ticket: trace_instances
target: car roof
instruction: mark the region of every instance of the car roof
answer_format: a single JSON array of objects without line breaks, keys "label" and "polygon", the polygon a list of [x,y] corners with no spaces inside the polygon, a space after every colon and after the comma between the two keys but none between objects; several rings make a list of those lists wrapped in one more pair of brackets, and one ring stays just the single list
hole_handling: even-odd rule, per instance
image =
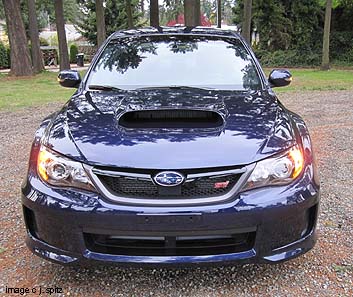
[{"label": "car roof", "polygon": [[192,27],[180,26],[166,27],[162,26],[160,27],[148,27],[136,29],[123,30],[115,32],[110,37],[110,39],[115,39],[123,37],[139,36],[150,35],[183,35],[181,34],[190,35],[201,35],[229,37],[233,38],[237,38],[241,39],[240,35],[236,31],[227,29],[223,29],[210,27],[200,27],[202,26]]}]

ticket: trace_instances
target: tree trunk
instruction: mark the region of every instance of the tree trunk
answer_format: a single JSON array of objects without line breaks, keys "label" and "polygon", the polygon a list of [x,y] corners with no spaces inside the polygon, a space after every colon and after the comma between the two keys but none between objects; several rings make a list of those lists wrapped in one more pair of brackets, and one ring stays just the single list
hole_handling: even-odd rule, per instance
[{"label": "tree trunk", "polygon": [[182,0],[175,0],[174,3],[175,7],[174,8],[175,16],[175,20],[178,21],[178,18],[180,14],[179,7],[180,5],[181,7],[181,5],[180,1]]},{"label": "tree trunk", "polygon": [[222,7],[221,0],[217,0],[217,27],[220,28],[221,28],[222,18]]},{"label": "tree trunk", "polygon": [[185,25],[191,27],[198,26],[201,24],[200,11],[200,0],[184,0],[184,9]]},{"label": "tree trunk", "polygon": [[97,44],[99,48],[102,45],[106,38],[105,20],[104,11],[103,0],[96,0],[96,15],[97,35]]},{"label": "tree trunk", "polygon": [[126,11],[128,24],[128,29],[132,29],[133,27],[133,18],[132,13],[131,0],[125,0],[126,7]]},{"label": "tree trunk", "polygon": [[145,11],[144,0],[141,0],[140,3],[140,8],[143,15],[144,17]]},{"label": "tree trunk", "polygon": [[3,0],[3,3],[6,19],[10,48],[11,68],[10,75],[19,76],[29,76],[33,75],[32,67],[30,57],[24,25],[21,17],[20,6],[20,0],[14,0],[10,1],[6,0]]},{"label": "tree trunk", "polygon": [[248,43],[250,46],[251,44],[251,28],[252,10],[252,0],[244,0],[244,10],[243,19],[242,30],[242,34],[244,38]]},{"label": "tree trunk", "polygon": [[159,7],[158,0],[150,0],[150,25],[154,27],[159,27]]},{"label": "tree trunk", "polygon": [[322,62],[321,69],[324,70],[329,70],[330,66],[329,52],[330,38],[331,17],[332,9],[332,0],[327,0],[326,3],[325,19],[324,30],[323,43],[322,58]]},{"label": "tree trunk", "polygon": [[35,4],[35,0],[28,0],[28,8],[29,28],[29,32],[31,44],[32,61],[33,69],[34,73],[38,73],[44,70],[44,66],[42,53],[40,49],[39,33],[37,21],[37,17]]},{"label": "tree trunk", "polygon": [[61,70],[70,69],[69,57],[65,30],[65,24],[63,6],[63,0],[56,0],[54,1],[55,13],[56,25],[58,37],[59,47],[60,71]]}]

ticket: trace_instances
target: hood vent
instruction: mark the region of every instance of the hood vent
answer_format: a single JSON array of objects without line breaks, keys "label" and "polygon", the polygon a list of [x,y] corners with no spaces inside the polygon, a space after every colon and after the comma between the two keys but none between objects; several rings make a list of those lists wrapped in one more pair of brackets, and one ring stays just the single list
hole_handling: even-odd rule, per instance
[{"label": "hood vent", "polygon": [[119,119],[119,125],[126,128],[213,128],[222,126],[224,124],[223,119],[216,111],[192,110],[170,109],[172,110],[148,110],[132,111],[124,113]]}]

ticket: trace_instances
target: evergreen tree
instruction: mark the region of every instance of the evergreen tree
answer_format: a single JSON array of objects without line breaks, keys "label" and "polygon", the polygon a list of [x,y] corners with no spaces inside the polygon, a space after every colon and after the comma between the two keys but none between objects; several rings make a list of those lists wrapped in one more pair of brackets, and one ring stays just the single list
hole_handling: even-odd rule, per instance
[{"label": "evergreen tree", "polygon": [[160,20],[161,25],[165,25],[170,21],[174,20],[178,20],[178,16],[184,14],[184,10],[183,1],[179,0],[166,0],[164,1],[165,5],[160,7],[161,11],[160,10],[161,17],[160,15],[161,22]]},{"label": "evergreen tree", "polygon": [[[128,27],[128,20],[126,10],[126,0],[107,0],[105,9],[104,13],[106,29],[107,36],[118,30],[127,29]],[[88,1],[81,1],[81,9],[85,12],[78,23],[78,28],[83,36],[87,38],[92,44],[97,44],[97,37],[96,14],[95,9],[96,11],[95,1],[86,0]],[[136,9],[139,4],[139,0],[131,0],[132,14],[133,21],[134,27],[138,27],[142,25],[140,21],[141,13]]]},{"label": "evergreen tree", "polygon": [[284,1],[282,0],[285,10],[285,16],[290,20],[291,24],[290,28],[289,33],[291,37],[291,48],[296,48],[303,51],[311,50],[320,49],[322,39],[322,35],[321,20],[323,15],[322,10],[317,0],[294,1],[286,0]]},{"label": "evergreen tree", "polygon": [[[48,24],[54,25],[55,30],[55,12],[54,5],[55,1],[49,0],[35,0],[35,9],[37,17],[37,23],[39,31],[48,26]],[[64,16],[66,23],[76,24],[78,20],[81,13],[77,0],[64,0],[63,3],[64,12]],[[30,32],[29,25],[29,19],[30,15],[27,0],[20,0],[21,8],[21,13],[23,21],[25,26],[27,38],[30,39],[29,30]],[[0,16],[1,14],[1,7],[0,9]]]},{"label": "evergreen tree", "polygon": [[[338,2],[334,0],[333,5],[331,28],[330,41],[330,57],[334,64],[336,62],[343,65],[353,65],[353,1],[349,0],[339,0]],[[325,6],[326,2],[324,1],[321,5]]]},{"label": "evergreen tree", "polygon": [[[286,0],[253,0],[253,5],[252,28],[258,30],[260,41],[258,47],[261,49],[274,51],[277,50],[300,49],[307,49],[317,48],[320,44],[322,30],[320,26],[322,15],[322,9],[319,3],[320,0],[300,0],[296,1]],[[234,15],[234,21],[240,28],[243,21],[243,17],[244,1],[238,1],[233,9]]]},{"label": "evergreen tree", "polygon": [[289,33],[292,25],[290,20],[286,17],[285,12],[285,8],[281,0],[255,0],[253,4],[253,17],[252,17],[254,25],[259,33],[260,41],[259,48],[274,50],[279,49],[288,49],[291,41],[291,37]]}]

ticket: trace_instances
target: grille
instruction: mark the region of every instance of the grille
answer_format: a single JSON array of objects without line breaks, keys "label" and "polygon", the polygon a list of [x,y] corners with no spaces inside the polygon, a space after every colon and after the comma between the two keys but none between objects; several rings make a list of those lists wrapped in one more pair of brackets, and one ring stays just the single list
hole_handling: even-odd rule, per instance
[{"label": "grille", "polygon": [[122,197],[139,198],[145,198],[149,197],[160,198],[190,198],[211,197],[220,196],[230,191],[240,178],[240,174],[231,174],[229,175],[214,177],[201,177],[191,181],[187,181],[182,185],[174,187],[165,187],[159,186],[153,183],[152,180],[146,180],[137,178],[121,176],[117,177],[98,175],[102,183],[114,194]]},{"label": "grille", "polygon": [[118,255],[137,256],[197,256],[236,253],[250,250],[254,244],[256,232],[243,233],[226,235],[200,236],[174,236],[152,237],[122,236],[104,235],[85,233],[84,236],[86,247],[91,251],[101,253]]}]

